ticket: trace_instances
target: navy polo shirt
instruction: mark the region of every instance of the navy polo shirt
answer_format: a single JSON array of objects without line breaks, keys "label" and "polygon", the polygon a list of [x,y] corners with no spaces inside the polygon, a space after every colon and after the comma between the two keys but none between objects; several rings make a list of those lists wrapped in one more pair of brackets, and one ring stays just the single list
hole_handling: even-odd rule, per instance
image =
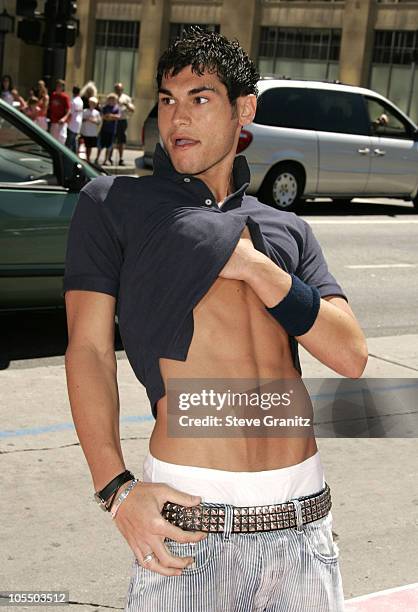
[{"label": "navy polo shirt", "polygon": [[[186,360],[194,329],[193,309],[207,292],[234,251],[246,224],[255,247],[288,273],[293,273],[306,283],[317,287],[321,296],[338,295],[348,300],[341,287],[329,271],[321,249],[308,223],[294,213],[278,210],[244,193],[250,182],[249,166],[243,154],[236,156],[233,166],[234,193],[230,194],[219,207],[212,192],[201,179],[177,172],[162,146],[157,144],[154,156],[154,174],[140,178],[124,176],[100,176],[87,183],[81,191],[71,221],[68,236],[62,296],[67,290],[76,289],[104,292],[115,297],[120,333],[127,356],[137,378],[145,386],[154,419],[157,414],[156,403],[166,392],[159,366],[159,357]],[[296,339],[288,337],[295,367],[301,373]]]}]

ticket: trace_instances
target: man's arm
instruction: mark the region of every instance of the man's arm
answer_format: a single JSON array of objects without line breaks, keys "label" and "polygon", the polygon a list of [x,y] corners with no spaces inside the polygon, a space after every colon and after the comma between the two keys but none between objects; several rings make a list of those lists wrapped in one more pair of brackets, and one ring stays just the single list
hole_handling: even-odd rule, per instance
[{"label": "man's arm", "polygon": [[65,293],[69,341],[65,356],[67,384],[73,419],[80,442],[91,472],[95,491],[100,490],[117,475],[126,469],[120,444],[119,421],[119,400],[116,371],[117,371],[114,347],[114,331],[115,297],[101,292],[72,290]]},{"label": "man's arm", "polygon": [[[115,297],[101,292],[78,290],[67,290],[65,294],[69,339],[65,360],[68,390],[73,418],[79,440],[89,466],[96,491],[101,490],[116,476],[126,470],[121,447],[119,427],[120,416],[116,358],[114,348],[114,329]],[[165,537],[183,542],[197,542],[208,536],[202,531],[187,532],[163,519],[161,509],[168,499],[183,505],[190,506],[198,504],[202,498],[182,492],[162,483],[148,483],[142,482],[135,487],[121,506],[115,519],[116,526],[125,538],[141,565],[145,567],[143,560],[145,554],[151,551],[157,556],[146,567],[163,575],[180,575],[182,569],[192,561],[191,557],[177,557],[171,554],[164,544]],[[118,494],[126,487],[126,483],[118,488]]]},{"label": "man's arm", "polygon": [[[296,337],[299,343],[321,362],[340,374],[352,378],[357,378],[361,376],[366,366],[368,358],[368,351],[366,339],[352,310],[344,298],[337,296],[326,296],[321,299],[319,315],[311,329],[303,335]],[[329,308],[340,310],[338,312]],[[351,316],[351,321],[346,318]]]},{"label": "man's arm", "polygon": [[[296,337],[301,345],[320,361],[341,375],[352,378],[360,377],[364,370],[368,357],[367,344],[363,333],[351,309],[343,298],[330,295],[320,300],[319,312],[313,324],[307,332],[302,335]],[[285,298],[289,292],[292,283],[291,276],[263,254],[255,249],[250,238],[241,238],[232,256],[219,275],[225,278],[233,278],[243,280],[249,284],[264,304],[270,308],[276,305]]]}]

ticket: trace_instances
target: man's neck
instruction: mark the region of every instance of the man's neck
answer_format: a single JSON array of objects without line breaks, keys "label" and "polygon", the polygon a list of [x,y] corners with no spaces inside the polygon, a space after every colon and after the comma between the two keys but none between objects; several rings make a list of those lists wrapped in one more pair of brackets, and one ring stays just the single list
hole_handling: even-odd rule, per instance
[{"label": "man's neck", "polygon": [[228,187],[226,196],[221,200],[218,202],[217,203],[219,208],[221,208],[225,200],[230,194],[234,192],[235,188],[233,178],[233,174],[231,173]]}]

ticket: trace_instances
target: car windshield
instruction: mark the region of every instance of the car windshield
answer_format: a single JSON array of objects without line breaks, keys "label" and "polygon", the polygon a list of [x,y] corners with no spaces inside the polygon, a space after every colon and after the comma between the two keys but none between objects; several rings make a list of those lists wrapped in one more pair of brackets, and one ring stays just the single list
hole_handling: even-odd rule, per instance
[{"label": "car windshield", "polygon": [[43,179],[48,183],[50,178],[54,175],[53,161],[51,155],[48,151],[5,118],[0,116],[0,180],[3,182],[17,182],[32,181]]}]

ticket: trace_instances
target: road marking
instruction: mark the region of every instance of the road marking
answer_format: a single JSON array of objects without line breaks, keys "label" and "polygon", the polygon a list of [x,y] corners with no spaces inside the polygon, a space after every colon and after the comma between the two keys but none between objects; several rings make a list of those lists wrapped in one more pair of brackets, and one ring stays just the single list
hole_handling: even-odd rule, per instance
[{"label": "road marking", "polygon": [[395,264],[367,264],[349,265],[345,265],[344,268],[355,269],[379,268],[412,268],[417,267],[417,264],[397,263]]},{"label": "road marking", "polygon": [[353,224],[351,225],[364,224],[370,224],[374,225],[379,224],[418,224],[418,219],[363,219],[356,220],[352,219],[337,219],[333,220],[327,219],[310,219],[308,216],[303,218],[310,224],[337,224],[346,225]]},{"label": "road marking", "polygon": [[[12,430],[0,430],[0,438],[4,438],[20,436],[35,435],[66,430],[74,430],[75,428],[73,423],[67,422],[65,423],[58,423],[53,425],[28,428],[23,428]],[[130,415],[121,417],[121,423],[136,422],[140,422],[155,421],[154,417],[151,415]]]},{"label": "road marking", "polygon": [[345,609],[349,612],[398,612],[401,610],[409,611],[418,610],[418,583],[393,588],[353,598],[345,601]]}]

